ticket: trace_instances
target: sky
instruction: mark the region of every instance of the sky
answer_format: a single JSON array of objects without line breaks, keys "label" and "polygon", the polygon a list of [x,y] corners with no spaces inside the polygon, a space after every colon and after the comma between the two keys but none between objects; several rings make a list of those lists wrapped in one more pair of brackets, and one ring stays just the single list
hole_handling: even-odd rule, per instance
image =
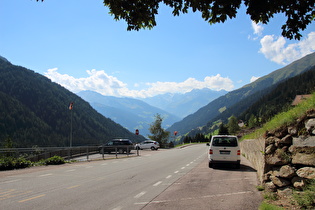
[{"label": "sky", "polygon": [[294,61],[315,51],[315,23],[310,24],[302,33],[303,37],[300,41],[281,38],[281,27],[285,20],[282,15],[277,15],[266,25],[256,24],[251,21],[244,8],[240,9],[236,18],[219,24],[210,25],[202,19],[200,13],[182,14],[174,18],[169,7],[161,5],[157,18],[157,26],[150,30],[127,31],[127,25],[124,20],[115,21],[101,0],[47,0],[40,2],[33,0],[0,0],[0,55],[6,58],[13,64],[25,67],[45,76],[75,93],[85,90],[92,90],[108,96],[143,98],[166,93],[185,93],[195,89],[208,88],[217,91],[221,90],[232,91],[289,64]]}]

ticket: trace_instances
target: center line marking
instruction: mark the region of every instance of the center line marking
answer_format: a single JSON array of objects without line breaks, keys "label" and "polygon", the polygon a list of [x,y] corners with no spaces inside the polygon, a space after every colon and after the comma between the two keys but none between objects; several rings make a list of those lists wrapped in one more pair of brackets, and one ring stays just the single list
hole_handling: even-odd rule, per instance
[{"label": "center line marking", "polygon": [[161,184],[163,182],[161,181],[158,182],[153,185],[155,187]]},{"label": "center line marking", "polygon": [[39,177],[51,176],[53,174],[50,173],[48,174],[39,175]]},{"label": "center line marking", "polygon": [[3,183],[10,183],[22,180],[20,179],[15,179],[17,180],[13,180],[2,182]]},{"label": "center line marking", "polygon": [[71,186],[65,189],[71,189],[81,186],[79,185],[73,185],[75,186]]},{"label": "center line marking", "polygon": [[146,191],[144,191],[140,193],[133,197],[135,198],[139,198],[145,194],[146,194]]},{"label": "center line marking", "polygon": [[165,178],[168,179],[172,177],[172,175],[169,175]]},{"label": "center line marking", "polygon": [[45,194],[41,194],[43,195],[40,195],[26,199],[18,201],[20,203],[28,201],[39,198],[45,196]]},{"label": "center line marking", "polygon": [[176,171],[174,172],[175,174],[179,172],[180,171]]}]

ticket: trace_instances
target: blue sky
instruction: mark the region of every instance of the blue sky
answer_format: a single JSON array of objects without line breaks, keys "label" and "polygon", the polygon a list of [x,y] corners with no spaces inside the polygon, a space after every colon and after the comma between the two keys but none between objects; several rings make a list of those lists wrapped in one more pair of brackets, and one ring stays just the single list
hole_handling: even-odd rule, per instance
[{"label": "blue sky", "polygon": [[229,91],[242,87],[257,78],[268,74],[310,53],[315,51],[315,24],[310,25],[302,34],[303,38],[299,41],[281,38],[281,26],[284,22],[284,18],[279,14],[266,25],[253,24],[242,8],[237,18],[220,24],[210,25],[204,21],[199,13],[182,14],[178,17],[172,16],[170,7],[161,6],[157,19],[157,26],[151,30],[131,31],[126,31],[127,25],[123,20],[115,21],[112,16],[108,14],[108,8],[103,6],[103,0],[46,0],[40,3],[33,0],[0,0],[0,55],[8,59],[11,63],[25,67],[46,76],[70,90],[76,92],[83,90],[93,90],[105,95],[124,97],[147,97],[165,93],[184,93],[196,88],[209,88],[215,90],[223,89]]}]

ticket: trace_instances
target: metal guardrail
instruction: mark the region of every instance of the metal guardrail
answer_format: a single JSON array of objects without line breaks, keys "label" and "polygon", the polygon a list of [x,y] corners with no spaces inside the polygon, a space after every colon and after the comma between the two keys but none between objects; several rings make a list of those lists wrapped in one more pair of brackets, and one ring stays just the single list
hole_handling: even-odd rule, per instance
[{"label": "metal guardrail", "polygon": [[87,156],[87,160],[89,155],[99,152],[98,147],[99,146],[81,146],[79,147],[45,147],[23,148],[0,148],[0,154],[3,155],[9,156],[18,157],[22,156],[29,160],[35,162],[40,160],[49,158],[55,156],[59,156],[69,160],[73,158],[73,157],[82,156]]},{"label": "metal guardrail", "polygon": [[[95,154],[101,154],[103,159],[105,159],[105,153],[111,153],[116,155],[116,158],[118,158],[118,154],[126,154],[127,156],[131,155],[131,150],[134,150],[134,146],[125,146],[119,145],[117,146],[89,146],[67,147],[45,147],[23,148],[0,148],[0,155],[11,156],[16,157],[23,157],[28,160],[35,162],[55,156],[59,156],[65,159],[69,160],[74,159],[80,157],[86,156],[86,160],[89,160],[89,156]],[[136,155],[139,156],[139,152],[137,149]]]}]

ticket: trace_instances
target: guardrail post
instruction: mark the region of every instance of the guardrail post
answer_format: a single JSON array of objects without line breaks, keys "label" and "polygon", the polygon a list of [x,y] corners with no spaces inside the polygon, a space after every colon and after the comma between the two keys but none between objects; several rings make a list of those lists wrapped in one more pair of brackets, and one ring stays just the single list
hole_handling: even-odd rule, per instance
[{"label": "guardrail post", "polygon": [[116,160],[118,158],[117,153],[117,147],[115,147]]},{"label": "guardrail post", "polygon": [[104,147],[102,147],[102,157],[104,161]]}]

